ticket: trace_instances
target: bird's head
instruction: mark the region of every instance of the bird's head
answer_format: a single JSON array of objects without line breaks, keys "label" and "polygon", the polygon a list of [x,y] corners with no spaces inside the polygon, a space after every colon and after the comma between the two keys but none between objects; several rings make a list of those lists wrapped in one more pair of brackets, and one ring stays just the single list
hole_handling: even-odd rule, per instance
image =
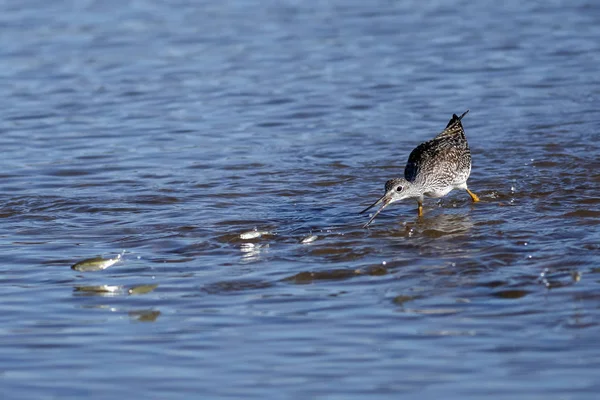
[{"label": "bird's head", "polygon": [[416,197],[420,197],[421,194],[414,185],[403,178],[395,178],[387,181],[385,185],[385,194],[374,203],[359,213],[363,213],[380,204],[382,205],[371,218],[363,227],[368,227],[379,213],[390,204],[403,199]]}]

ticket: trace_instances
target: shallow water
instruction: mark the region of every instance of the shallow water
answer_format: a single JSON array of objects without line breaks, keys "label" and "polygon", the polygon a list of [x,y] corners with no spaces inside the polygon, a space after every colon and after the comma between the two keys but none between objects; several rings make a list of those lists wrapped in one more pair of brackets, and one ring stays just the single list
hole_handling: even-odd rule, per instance
[{"label": "shallow water", "polygon": [[[569,399],[594,398],[598,391],[600,294],[600,133],[600,5],[592,1],[512,2],[503,3],[351,1],[224,2],[44,2],[34,0],[1,4],[3,33],[0,37],[0,147],[3,153],[0,175],[0,294],[0,390],[3,398],[194,398],[381,398],[404,395],[409,398]],[[474,159],[469,186],[482,200],[474,205],[464,191],[425,201],[425,216],[417,219],[414,201],[395,204],[384,211],[367,231],[361,227],[369,217],[357,213],[381,195],[385,180],[400,175],[411,148],[440,132],[452,114],[472,110],[463,121]],[[112,259],[121,253],[122,260],[102,272],[75,272],[70,266],[97,255]],[[253,239],[239,236],[255,229],[265,234]]]}]

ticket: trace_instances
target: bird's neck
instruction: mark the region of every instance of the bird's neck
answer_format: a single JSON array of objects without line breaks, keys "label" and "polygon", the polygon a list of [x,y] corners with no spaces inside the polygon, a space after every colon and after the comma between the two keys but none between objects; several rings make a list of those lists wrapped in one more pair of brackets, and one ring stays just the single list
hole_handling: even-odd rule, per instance
[{"label": "bird's neck", "polygon": [[424,195],[425,189],[423,185],[418,182],[411,182],[409,186],[404,190],[406,190],[407,198],[413,198],[422,199]]}]

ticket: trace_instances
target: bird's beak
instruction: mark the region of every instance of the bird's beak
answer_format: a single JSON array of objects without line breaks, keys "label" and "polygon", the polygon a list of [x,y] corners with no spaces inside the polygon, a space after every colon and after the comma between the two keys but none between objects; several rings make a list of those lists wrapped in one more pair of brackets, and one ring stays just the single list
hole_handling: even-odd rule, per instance
[{"label": "bird's beak", "polygon": [[390,204],[392,197],[392,193],[388,192],[380,198],[374,203],[365,209],[360,212],[360,214],[361,214],[376,206],[380,204],[382,204],[381,206],[370,219],[363,227],[363,228],[367,228],[382,210]]}]

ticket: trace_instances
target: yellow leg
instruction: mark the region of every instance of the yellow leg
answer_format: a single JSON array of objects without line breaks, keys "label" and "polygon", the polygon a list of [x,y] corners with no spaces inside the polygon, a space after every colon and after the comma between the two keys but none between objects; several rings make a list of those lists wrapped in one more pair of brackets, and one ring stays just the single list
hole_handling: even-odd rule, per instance
[{"label": "yellow leg", "polygon": [[423,207],[421,202],[419,200],[418,205],[418,217],[422,217],[423,215]]},{"label": "yellow leg", "polygon": [[466,189],[467,192],[470,196],[473,202],[479,202],[480,200],[478,196],[474,193],[472,192],[468,189]]}]

